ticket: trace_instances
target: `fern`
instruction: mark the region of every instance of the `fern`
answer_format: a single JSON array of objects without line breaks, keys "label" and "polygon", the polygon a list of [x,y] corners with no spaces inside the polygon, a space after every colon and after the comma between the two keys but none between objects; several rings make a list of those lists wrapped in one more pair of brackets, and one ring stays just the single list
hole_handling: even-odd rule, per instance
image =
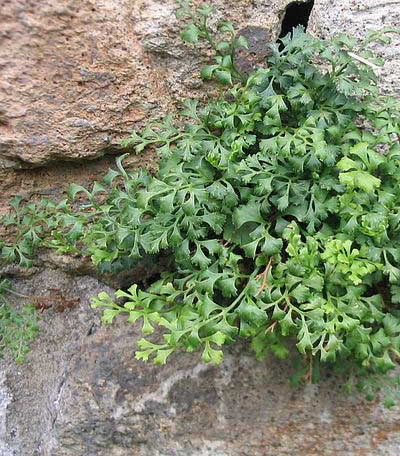
[{"label": "fern", "polygon": [[[89,255],[95,265],[108,272],[126,269],[147,256],[168,255],[173,261],[172,269],[145,290],[134,284],[126,291],[118,290],[113,298],[104,293],[93,299],[93,307],[103,308],[103,322],[110,323],[123,312],[130,323],[141,321],[143,334],[136,357],[163,365],[176,350],[201,351],[203,361],[219,364],[224,356],[220,346],[245,337],[260,360],[270,353],[285,359],[294,345],[307,364],[302,379],[315,380],[320,363],[351,364],[363,372],[384,374],[397,365],[400,349],[400,317],[397,305],[400,301],[400,189],[399,103],[379,95],[374,68],[381,63],[367,48],[372,40],[386,40],[388,30],[368,35],[363,44],[342,35],[329,41],[315,39],[299,28],[282,40],[282,49],[273,43],[265,66],[244,79],[234,64],[235,49],[247,43],[236,39],[232,25],[223,21],[213,33],[207,22],[213,8],[190,9],[188,2],[181,1],[177,16],[190,19],[181,37],[191,45],[204,38],[216,52],[215,63],[202,70],[202,76],[225,87],[219,98],[202,107],[197,100],[186,100],[181,115],[187,122],[176,126],[170,117],[133,134],[122,143],[139,153],[151,146],[161,155],[160,167],[156,176],[124,170],[124,155],[117,160],[117,170],[110,170],[101,183],[95,183],[91,190],[72,184],[66,200],[60,203],[45,201],[36,206],[21,206],[19,199],[13,202],[15,215],[4,223],[18,226],[18,245],[3,243],[2,258],[28,265],[37,246],[52,247],[63,253]],[[147,338],[157,326],[162,328],[163,343]],[[76,203],[78,195],[87,201]]]}]

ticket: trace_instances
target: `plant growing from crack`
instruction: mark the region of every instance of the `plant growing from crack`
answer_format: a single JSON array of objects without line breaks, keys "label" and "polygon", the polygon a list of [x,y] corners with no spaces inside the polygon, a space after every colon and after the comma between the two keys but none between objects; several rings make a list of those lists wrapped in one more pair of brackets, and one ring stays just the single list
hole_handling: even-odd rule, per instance
[{"label": "plant growing from crack", "polygon": [[[0,279],[0,357],[3,357],[4,352],[8,351],[17,363],[22,363],[30,351],[29,343],[38,336],[39,330],[37,310],[44,311],[51,308],[58,312],[63,312],[67,309],[73,309],[79,302],[79,298],[66,298],[60,289],[52,289],[49,296],[27,295],[13,289],[7,279]],[[8,295],[16,296],[21,301],[26,301],[30,304],[14,305],[9,302]]]},{"label": "plant growing from crack", "polygon": [[[218,364],[223,358],[222,345],[245,337],[260,360],[270,352],[279,358],[287,358],[294,345],[304,361],[298,378],[316,382],[320,364],[350,365],[373,375],[386,373],[397,365],[400,349],[400,186],[399,106],[397,100],[379,95],[374,69],[381,63],[367,48],[373,40],[387,41],[386,31],[370,33],[362,43],[343,35],[330,40],[317,40],[298,28],[279,45],[273,44],[265,66],[244,79],[234,64],[235,48],[246,45],[244,38],[236,39],[231,24],[224,22],[217,26],[216,38],[207,22],[213,8],[189,9],[189,2],[181,1],[177,16],[191,19],[181,37],[191,45],[203,37],[216,52],[215,63],[202,70],[202,77],[225,86],[219,98],[200,108],[197,100],[186,100],[181,115],[187,120],[183,125],[175,124],[170,116],[125,139],[123,145],[138,153],[151,146],[162,156],[157,176],[152,177],[143,170],[133,173],[123,169],[123,156],[117,160],[117,170],[110,170],[101,183],[95,183],[91,190],[71,184],[68,201],[40,203],[51,216],[39,218],[37,206],[14,204],[15,216],[5,222],[13,227],[16,220],[21,226],[17,235],[24,248],[4,243],[2,256],[26,265],[36,244],[75,254],[84,251],[104,273],[129,268],[143,257],[165,253],[174,261],[171,270],[144,290],[136,284],[115,294],[123,303],[101,292],[92,305],[103,308],[103,322],[111,323],[117,314],[126,313],[130,324],[141,320],[143,334],[149,336],[157,325],[163,329],[163,342],[141,338],[136,358],[163,364],[173,352],[202,350],[202,360]],[[76,196],[84,196],[86,204],[75,204]]]},{"label": "plant growing from crack", "polygon": [[0,282],[0,357],[3,357],[4,351],[8,351],[17,363],[22,363],[30,350],[29,343],[37,336],[39,329],[37,316],[33,305],[25,305],[19,310],[9,303],[5,296],[10,292],[10,285],[7,280],[3,279]]}]

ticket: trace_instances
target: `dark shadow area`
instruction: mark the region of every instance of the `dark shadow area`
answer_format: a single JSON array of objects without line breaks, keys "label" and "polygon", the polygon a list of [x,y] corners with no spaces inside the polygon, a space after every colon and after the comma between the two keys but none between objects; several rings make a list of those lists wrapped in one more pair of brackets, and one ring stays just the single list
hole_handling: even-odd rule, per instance
[{"label": "dark shadow area", "polygon": [[292,31],[292,29],[299,25],[303,25],[306,30],[311,12],[314,5],[314,0],[309,0],[305,2],[296,1],[291,3],[287,6],[283,20],[280,34],[279,39],[285,36]]}]

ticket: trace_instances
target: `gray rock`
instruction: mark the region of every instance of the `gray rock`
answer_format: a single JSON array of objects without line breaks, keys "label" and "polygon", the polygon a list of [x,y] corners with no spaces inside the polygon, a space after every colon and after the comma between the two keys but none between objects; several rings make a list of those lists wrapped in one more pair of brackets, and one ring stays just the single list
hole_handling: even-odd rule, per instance
[{"label": "gray rock", "polygon": [[4,370],[0,374],[0,454],[3,456],[12,456],[12,451],[6,442],[7,438],[6,415],[7,408],[11,401],[12,401],[12,397],[5,383],[6,378]]},{"label": "gray rock", "polygon": [[[31,278],[17,280],[16,290],[27,295],[48,295],[52,289],[62,290],[63,295],[68,298],[80,298],[81,304],[74,309],[59,313],[53,309],[44,311],[40,324],[43,329],[39,338],[32,343],[32,352],[23,365],[17,365],[10,359],[6,358],[0,362],[0,371],[6,380],[0,384],[0,454],[18,456],[52,454],[51,448],[58,442],[53,432],[53,426],[58,417],[60,400],[65,392],[65,382],[68,377],[74,355],[85,343],[100,325],[99,316],[89,308],[89,298],[104,289],[112,291],[94,279],[85,276],[72,278],[61,272],[56,272],[50,269]],[[2,422],[6,422],[6,433],[3,428]],[[9,297],[18,306],[19,301]]]},{"label": "gray rock", "polygon": [[311,456],[384,455],[397,456],[400,443],[399,428],[399,409],[384,410],[377,402],[367,402],[361,397],[345,395],[341,390],[339,379],[334,376],[323,379],[322,383],[301,389],[291,389],[287,377],[293,373],[292,363],[268,359],[262,362],[256,360],[244,342],[225,348],[225,361],[218,367],[201,363],[199,354],[176,354],[166,366],[158,366],[134,360],[135,342],[140,336],[140,326],[127,324],[122,318],[111,326],[99,326],[99,313],[88,308],[89,298],[104,289],[108,292],[113,291],[89,276],[71,277],[61,272],[47,270],[33,277],[18,280],[18,289],[25,294],[46,295],[50,289],[62,289],[66,297],[81,297],[81,306],[63,313],[46,310],[43,314],[42,330],[26,363],[18,366],[7,359],[0,362],[0,367],[4,380],[0,384],[0,455],[5,456],[39,455],[44,456],[241,456],[292,455]]},{"label": "gray rock", "polygon": [[[400,23],[400,2],[396,0],[345,0],[316,0],[309,21],[308,31],[325,39],[335,34],[344,33],[361,38],[370,30],[380,30],[386,27],[398,28]],[[400,34],[392,34],[393,39],[391,45],[379,44],[374,46],[374,50],[385,59],[384,67],[379,71],[381,78],[380,85],[384,93],[400,97]]]}]

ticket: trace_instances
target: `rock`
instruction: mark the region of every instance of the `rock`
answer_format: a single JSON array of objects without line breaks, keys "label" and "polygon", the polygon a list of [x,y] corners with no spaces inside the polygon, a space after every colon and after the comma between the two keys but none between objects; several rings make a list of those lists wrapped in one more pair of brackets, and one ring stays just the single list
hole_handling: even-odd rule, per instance
[{"label": "rock", "polygon": [[[8,357],[0,361],[0,456],[285,456],[368,456],[398,456],[400,420],[399,407],[386,411],[376,402],[366,402],[362,397],[344,395],[338,377],[329,374],[320,384],[292,390],[287,381],[293,370],[291,363],[270,359],[257,361],[244,342],[225,348],[225,361],[218,367],[202,364],[199,354],[176,354],[166,366],[159,367],[134,360],[135,342],[140,336],[140,325],[129,325],[121,318],[113,326],[100,326],[100,313],[89,308],[89,299],[101,291],[114,291],[97,279],[84,275],[93,272],[80,262],[58,260],[50,255],[42,259],[49,269],[31,275],[7,269],[18,290],[26,294],[48,295],[52,288],[61,289],[68,298],[80,297],[80,306],[62,313],[49,309],[42,314],[41,331],[25,364],[16,366]],[[149,118],[161,118],[167,112],[175,112],[185,97],[202,97],[207,90],[198,76],[199,67],[210,59],[205,48],[200,55],[179,43],[173,0],[109,0],[100,2],[73,0],[6,0],[0,7],[0,16],[3,26],[0,32],[0,189],[14,189],[16,181],[32,197],[32,191],[49,191],[71,180],[86,185],[99,177],[100,168],[85,161],[118,150],[118,141]],[[397,2],[377,4],[371,0],[348,1],[345,5],[338,0],[315,0],[309,29],[323,37],[342,31],[362,34],[368,22],[373,26],[398,24]],[[252,31],[276,39],[288,1],[268,0],[247,1],[219,0],[214,3],[224,17],[235,21],[237,31]],[[398,95],[398,53],[395,46],[378,48],[386,57],[384,90]],[[58,161],[65,163],[51,170],[33,169],[24,175],[19,169]],[[85,174],[64,162],[84,159]],[[153,165],[152,158],[131,157],[148,168]],[[253,45],[255,61],[264,51],[256,39]],[[128,284],[129,275],[108,282]]]},{"label": "rock", "polygon": [[236,66],[241,73],[245,75],[248,75],[259,67],[262,66],[266,58],[272,54],[272,52],[268,45],[271,41],[271,37],[268,30],[263,27],[251,26],[247,26],[239,31],[237,34],[237,38],[241,36],[246,37],[248,48],[240,47],[236,50],[235,61]]},{"label": "rock", "polygon": [[[380,30],[386,27],[398,28],[400,21],[400,5],[398,1],[356,0],[348,0],[344,2],[340,0],[315,0],[309,21],[308,31],[323,38],[327,38],[335,34],[344,33],[360,38],[364,37],[368,30]],[[392,34],[392,44],[377,44],[372,48],[384,58],[384,66],[380,71],[380,86],[383,92],[400,98],[400,34]]]},{"label": "rock", "polygon": [[[48,269],[32,278],[18,280],[15,290],[27,295],[49,295],[53,289],[60,289],[66,298],[80,298],[80,304],[73,309],[60,313],[50,308],[41,315],[40,325],[42,330],[39,337],[32,344],[32,351],[23,365],[16,365],[13,360],[6,358],[0,361],[0,372],[6,377],[0,384],[0,415],[6,423],[6,430],[3,430],[0,420],[0,454],[6,456],[16,456],[53,454],[43,447],[50,448],[57,443],[57,437],[52,433],[53,425],[57,418],[59,410],[59,402],[64,393],[68,393],[64,385],[71,368],[71,361],[74,356],[100,326],[100,318],[98,313],[92,311],[89,306],[90,297],[103,290],[111,292],[109,288],[92,278],[83,276],[72,278],[65,274]],[[17,305],[21,299],[16,300],[10,295],[10,301]]]},{"label": "rock", "polygon": [[[44,250],[38,254],[38,258],[34,260],[40,265],[65,272],[69,275],[77,276],[88,275],[96,278],[102,282],[113,288],[127,288],[134,283],[138,283],[144,286],[145,288],[151,284],[155,277],[159,277],[161,273],[171,270],[171,258],[164,254],[143,256],[132,268],[119,270],[118,272],[100,272],[98,268],[93,264],[89,257],[85,256],[80,257],[64,254],[60,254],[53,250]],[[29,270],[38,268],[21,268],[10,265],[0,269],[0,274],[4,274],[10,277],[16,276],[20,277],[29,275]]]},{"label": "rock", "polygon": [[18,290],[23,293],[47,295],[50,289],[62,289],[66,297],[81,297],[81,305],[60,314],[50,309],[43,313],[42,331],[25,363],[17,366],[9,359],[0,360],[0,455],[5,456],[133,456],[264,456],[268,455],[331,456],[344,455],[397,456],[400,440],[398,431],[400,424],[398,407],[386,411],[376,402],[366,402],[362,397],[344,394],[338,377],[331,375],[323,379],[321,384],[292,390],[287,379],[294,372],[291,363],[270,358],[261,362],[256,360],[245,343],[238,343],[225,349],[225,361],[218,367],[201,363],[199,353],[174,355],[167,365],[159,366],[134,360],[135,342],[140,336],[140,325],[127,324],[122,317],[113,326],[100,326],[99,313],[88,306],[89,298],[102,290],[113,291],[89,276],[71,277],[59,271],[47,270],[32,278],[18,281]]},{"label": "rock", "polygon": [[[118,152],[120,139],[127,136],[133,128],[150,118],[159,119],[167,112],[175,113],[183,98],[204,96],[203,84],[199,77],[199,66],[208,60],[208,54],[204,49],[202,55],[183,45],[179,37],[180,26],[174,15],[176,5],[173,0],[155,1],[108,0],[104,2],[75,0],[6,0],[0,7],[0,17],[3,25],[0,37],[0,98],[2,102],[0,114],[0,168],[13,168],[42,165],[54,161],[83,160],[94,159],[107,153]],[[237,30],[249,25],[267,28],[273,40],[279,35],[280,19],[289,0],[262,0],[255,2],[242,2],[219,0],[214,3],[220,15],[235,22]]]},{"label": "rock", "polygon": [[[120,152],[119,141],[149,118],[160,119],[168,112],[176,113],[184,97],[204,97],[204,84],[199,77],[199,67],[209,60],[207,49],[199,53],[183,45],[179,38],[180,26],[174,16],[176,5],[173,0],[167,0],[161,4],[155,0],[132,2],[128,0],[112,0],[105,2],[71,0],[67,2],[59,0],[7,0],[0,7],[3,26],[0,36],[0,159],[0,168],[8,169],[41,165],[57,161],[94,159],[105,154]],[[315,0],[308,29],[322,37],[345,31],[360,36],[368,29],[398,24],[400,12],[396,2],[377,3],[373,0],[351,0],[345,4],[339,0]],[[257,31],[250,39],[261,36],[276,40],[289,0],[238,2],[219,0],[213,3],[218,8],[220,16],[233,21],[237,31]],[[377,48],[385,57],[384,90],[399,96],[399,38],[390,46]],[[257,42],[256,60],[263,54]]]},{"label": "rock", "polygon": [[5,384],[6,376],[4,371],[0,373],[0,412],[1,410],[0,419],[0,449],[2,456],[12,456],[12,451],[6,442],[8,435],[6,424],[6,410],[12,399],[12,397],[8,390],[7,386]]}]

